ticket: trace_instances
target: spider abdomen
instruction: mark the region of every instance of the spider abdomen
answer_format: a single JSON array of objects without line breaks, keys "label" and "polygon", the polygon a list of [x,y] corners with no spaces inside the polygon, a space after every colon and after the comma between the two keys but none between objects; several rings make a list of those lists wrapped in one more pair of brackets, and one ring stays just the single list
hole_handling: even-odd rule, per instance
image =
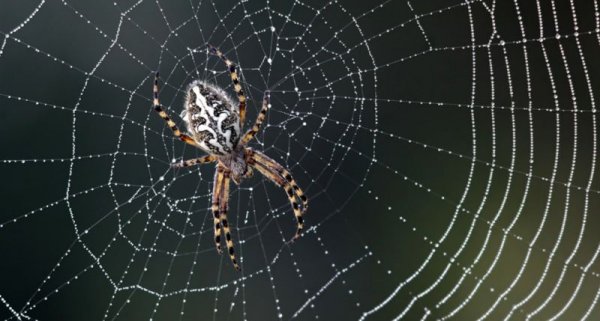
[{"label": "spider abdomen", "polygon": [[221,254],[221,236],[224,234],[228,252],[235,269],[240,270],[235,254],[231,230],[227,218],[230,180],[239,184],[243,178],[251,177],[254,168],[268,179],[285,190],[293,210],[297,224],[295,240],[304,229],[303,215],[308,205],[307,198],[286,168],[264,154],[246,147],[248,143],[256,134],[265,120],[265,116],[270,106],[270,90],[264,93],[261,109],[252,128],[240,138],[240,131],[245,119],[246,100],[236,70],[235,64],[224,56],[222,52],[213,46],[208,45],[209,51],[219,57],[227,65],[239,103],[237,109],[221,88],[199,80],[194,81],[188,86],[184,110],[181,115],[191,136],[183,133],[162,107],[159,98],[159,78],[157,72],[153,88],[153,105],[155,110],[166,123],[176,137],[186,143],[205,150],[210,154],[198,158],[185,160],[170,165],[175,168],[217,162],[213,185],[211,209],[213,214],[214,239],[217,250]]},{"label": "spider abdomen", "polygon": [[232,153],[237,145],[240,137],[240,131],[239,116],[230,99],[222,90],[215,86],[202,81],[194,81],[188,86],[185,107],[181,115],[187,125],[188,130],[194,139],[202,149],[212,154],[219,155],[227,155]]}]

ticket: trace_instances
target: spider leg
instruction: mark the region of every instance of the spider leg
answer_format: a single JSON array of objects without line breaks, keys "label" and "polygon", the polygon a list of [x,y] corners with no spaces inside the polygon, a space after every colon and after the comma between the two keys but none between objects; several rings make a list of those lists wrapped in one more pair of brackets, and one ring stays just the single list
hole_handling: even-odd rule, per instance
[{"label": "spider leg", "polygon": [[[304,228],[304,223],[303,214],[307,209],[308,205],[306,196],[286,169],[276,162],[260,152],[252,151],[250,164],[253,166],[266,177],[284,189],[292,206],[297,223],[297,230],[294,239],[299,238]],[[302,202],[302,209],[300,209],[296,199],[297,196]]]},{"label": "spider leg", "polygon": [[236,64],[227,58],[219,49],[215,47],[208,43],[209,52],[219,57],[225,63],[229,70],[233,85],[239,101],[239,107],[238,107],[240,119],[240,127],[244,127],[243,126],[245,120],[246,110],[246,98],[243,91],[236,69]]},{"label": "spider leg", "polygon": [[171,164],[172,169],[173,168],[181,168],[188,167],[196,165],[204,164],[213,162],[216,160],[216,156],[211,155],[207,155],[205,156],[193,159],[186,160],[182,160],[181,162]]},{"label": "spider leg", "polygon": [[221,219],[219,211],[220,211],[220,196],[222,192],[223,180],[223,169],[221,166],[217,166],[217,170],[215,172],[213,183],[212,200],[212,204],[211,209],[213,214],[214,222],[214,239],[217,251],[220,255],[222,253],[220,240],[221,236]]},{"label": "spider leg", "polygon": [[159,79],[159,74],[160,73],[156,72],[155,77],[153,88],[153,103],[154,109],[164,121],[166,121],[168,126],[172,130],[174,135],[181,140],[191,145],[197,146],[195,140],[187,135],[182,133],[178,128],[173,120],[169,116],[162,107],[159,100],[159,85],[158,87]]},{"label": "spider leg", "polygon": [[302,201],[303,213],[308,209],[308,200],[302,189],[298,186],[296,182],[291,175],[288,170],[274,160],[262,153],[257,151],[252,150],[252,154],[254,159],[263,163],[274,169],[278,174],[288,182],[289,182],[298,198]]},{"label": "spider leg", "polygon": [[257,134],[260,129],[263,122],[266,117],[266,114],[269,108],[270,98],[270,94],[267,90],[263,96],[263,100],[262,107],[256,120],[255,123],[251,129],[245,133],[240,142],[241,145],[244,146]]},{"label": "spider leg", "polygon": [[231,235],[231,233],[227,218],[228,206],[229,195],[230,177],[230,171],[226,169],[223,173],[223,190],[220,196],[220,220],[225,236],[229,255],[234,267],[238,271],[242,270],[236,260],[233,241]]}]

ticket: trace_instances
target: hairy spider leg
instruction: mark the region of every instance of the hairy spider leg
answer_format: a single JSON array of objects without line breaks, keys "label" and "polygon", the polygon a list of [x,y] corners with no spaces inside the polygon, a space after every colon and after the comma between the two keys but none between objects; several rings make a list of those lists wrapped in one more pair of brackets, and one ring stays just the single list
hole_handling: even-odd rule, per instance
[{"label": "hairy spider leg", "polygon": [[174,135],[181,140],[191,145],[198,147],[194,139],[187,135],[182,133],[178,128],[174,121],[172,120],[162,107],[159,100],[159,85],[158,87],[159,79],[159,73],[156,71],[153,89],[153,103],[154,109],[163,120],[167,123],[168,127],[172,130]]},{"label": "hairy spider leg", "polygon": [[269,108],[270,100],[270,94],[267,90],[263,97],[262,107],[253,126],[242,138],[240,144],[244,146],[257,134],[260,129],[262,124],[266,118],[266,114]]},{"label": "hairy spider leg", "polygon": [[[297,223],[297,230],[294,239],[299,238],[304,228],[304,222],[303,215],[307,208],[307,198],[291,176],[283,167],[265,155],[254,151],[252,157],[251,165],[254,167],[266,177],[284,189],[292,206]],[[296,200],[297,196],[303,203],[303,207],[301,211]]]},{"label": "hairy spider leg", "polygon": [[302,189],[299,187],[287,169],[274,160],[262,153],[257,151],[251,150],[252,157],[257,161],[263,163],[272,168],[283,178],[291,185],[295,193],[302,202],[303,212],[305,212],[308,208],[308,200]]},{"label": "hairy spider leg", "polygon": [[237,68],[236,64],[232,61],[226,58],[226,57],[219,49],[215,47],[208,43],[209,52],[219,57],[225,63],[229,70],[233,85],[239,101],[239,105],[238,109],[240,118],[240,128],[242,128],[245,121],[246,111],[246,98],[244,93],[236,70]]},{"label": "hairy spider leg", "polygon": [[235,255],[234,244],[232,239],[227,217],[229,196],[230,176],[230,171],[226,168],[223,173],[223,190],[220,196],[221,199],[219,209],[221,226],[225,235],[226,243],[231,261],[237,271],[240,271],[241,269],[236,259]]},{"label": "hairy spider leg", "polygon": [[186,160],[182,160],[181,162],[171,164],[172,169],[173,168],[181,168],[210,163],[216,161],[216,156],[212,155],[207,155],[205,156],[193,159]]},{"label": "hairy spider leg", "polygon": [[263,175],[276,184],[284,189],[292,206],[297,222],[297,229],[293,239],[297,239],[300,235],[303,229],[303,221],[302,212],[299,208],[294,195],[292,188],[283,178],[273,171],[264,165],[259,163],[254,163],[253,166]]},{"label": "hairy spider leg", "polygon": [[211,209],[213,214],[214,222],[214,239],[217,251],[220,255],[222,253],[221,246],[221,224],[220,217],[220,196],[222,192],[223,180],[224,176],[223,173],[223,169],[221,166],[217,166],[213,182],[212,200],[212,204]]}]

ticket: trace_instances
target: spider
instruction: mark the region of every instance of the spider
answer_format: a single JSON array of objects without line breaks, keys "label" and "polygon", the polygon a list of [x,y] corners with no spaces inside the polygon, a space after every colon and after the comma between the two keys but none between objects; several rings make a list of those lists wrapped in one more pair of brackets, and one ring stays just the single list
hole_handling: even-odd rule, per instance
[{"label": "spider", "polygon": [[234,108],[234,104],[224,90],[203,80],[195,80],[187,86],[184,109],[181,115],[186,124],[189,135],[183,133],[165,111],[159,100],[159,72],[156,73],[153,89],[153,108],[167,124],[175,136],[184,142],[204,151],[209,155],[172,164],[172,168],[181,168],[216,162],[216,169],[213,182],[211,210],[214,218],[214,240],[217,251],[221,255],[221,236],[223,231],[229,255],[235,270],[241,270],[235,256],[235,252],[229,224],[227,218],[230,180],[239,185],[243,178],[251,177],[254,169],[285,190],[293,209],[297,224],[297,229],[293,241],[299,237],[304,227],[303,216],[308,207],[307,198],[287,169],[261,152],[252,149],[246,146],[260,129],[270,105],[270,92],[266,91],[263,96],[262,107],[252,128],[241,136],[246,114],[246,99],[236,71],[236,65],[217,48],[209,44],[208,51],[222,60],[228,68],[239,103],[238,108]]}]

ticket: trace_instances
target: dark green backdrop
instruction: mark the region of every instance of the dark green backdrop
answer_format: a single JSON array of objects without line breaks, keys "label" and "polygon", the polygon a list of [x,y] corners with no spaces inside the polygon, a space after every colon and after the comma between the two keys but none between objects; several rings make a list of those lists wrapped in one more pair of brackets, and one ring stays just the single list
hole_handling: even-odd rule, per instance
[{"label": "dark green backdrop", "polygon": [[[489,320],[521,320],[542,307],[532,318],[571,320],[600,318],[597,303],[600,281],[597,257],[600,200],[598,170],[597,90],[599,78],[597,5],[589,1],[537,3],[533,1],[429,1],[364,3],[357,1],[57,1],[0,1],[0,130],[1,154],[0,267],[0,318],[10,320],[278,320],[358,320],[365,312],[368,320],[476,319],[486,314]],[[252,145],[287,166],[311,199],[306,217],[307,233],[294,244],[285,243],[294,232],[293,216],[284,193],[258,175],[232,188],[230,216],[244,271],[234,272],[227,257],[215,254],[209,205],[213,166],[175,171],[169,169],[170,160],[203,155],[175,140],[150,106],[153,71],[161,71],[161,100],[174,117],[180,112],[186,83],[203,77],[233,92],[222,62],[206,54],[205,43],[217,45],[240,65],[244,88],[250,97],[248,125],[256,116],[264,90],[271,89],[273,100],[266,127]]]}]

